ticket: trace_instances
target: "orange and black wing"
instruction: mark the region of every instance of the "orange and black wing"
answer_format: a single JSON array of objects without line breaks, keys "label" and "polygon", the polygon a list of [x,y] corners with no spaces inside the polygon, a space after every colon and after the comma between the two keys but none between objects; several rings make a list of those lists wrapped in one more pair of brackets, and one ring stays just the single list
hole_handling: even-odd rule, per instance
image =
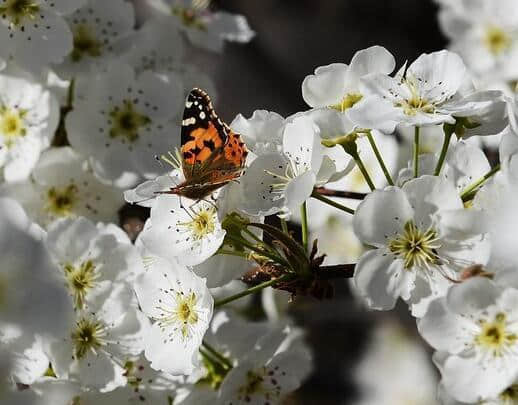
[{"label": "orange and black wing", "polygon": [[218,116],[214,110],[209,96],[202,89],[194,88],[187,97],[182,123],[181,141],[182,145],[183,170],[187,182],[200,184],[222,182],[227,179],[231,180],[243,167],[248,152],[240,136],[232,131]]}]

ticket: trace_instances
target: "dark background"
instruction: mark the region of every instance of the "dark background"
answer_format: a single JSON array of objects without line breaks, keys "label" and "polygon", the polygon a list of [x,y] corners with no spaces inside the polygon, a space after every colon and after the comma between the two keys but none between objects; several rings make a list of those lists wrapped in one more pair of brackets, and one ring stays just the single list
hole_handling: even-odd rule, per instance
[{"label": "dark background", "polygon": [[437,18],[437,6],[430,0],[225,0],[216,0],[214,6],[246,16],[252,28],[257,34],[251,43],[244,45],[228,43],[222,57],[206,54],[209,70],[213,72],[219,94],[218,110],[229,121],[239,112],[248,117],[255,109],[261,108],[275,111],[285,116],[307,108],[301,96],[300,86],[305,76],[312,73],[316,67],[335,62],[348,63],[356,51],[376,44],[384,46],[395,55],[399,68],[406,60],[410,62],[422,53],[443,49],[447,44],[438,27]]},{"label": "dark background", "polygon": [[[247,45],[228,43],[222,56],[196,51],[192,56],[195,64],[202,67],[214,80],[218,94],[216,106],[221,116],[229,123],[239,112],[248,117],[257,109],[274,110],[284,116],[307,109],[301,95],[301,84],[305,76],[312,73],[316,67],[335,62],[348,63],[357,50],[377,44],[384,46],[396,56],[398,68],[407,60],[411,62],[422,53],[443,49],[447,44],[438,27],[436,5],[430,0],[227,0],[213,1],[213,7],[245,15],[257,36]],[[399,305],[398,310],[388,313],[368,313],[361,310],[351,296],[346,281],[336,283],[336,298],[326,302],[297,298],[292,313],[297,322],[308,331],[307,339],[313,350],[315,370],[313,376],[286,403],[306,405],[313,404],[324,405],[351,404],[359,396],[352,380],[353,368],[361,354],[374,323],[385,317],[397,317],[408,326],[409,333],[415,333],[415,322],[409,315],[405,305]]]}]

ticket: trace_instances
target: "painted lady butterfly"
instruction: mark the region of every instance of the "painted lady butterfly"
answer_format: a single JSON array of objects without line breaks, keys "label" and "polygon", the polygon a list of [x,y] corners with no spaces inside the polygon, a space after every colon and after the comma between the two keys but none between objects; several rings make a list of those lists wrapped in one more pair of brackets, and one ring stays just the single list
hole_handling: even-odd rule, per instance
[{"label": "painted lady butterfly", "polygon": [[228,125],[221,121],[214,110],[209,96],[202,90],[198,88],[193,88],[187,98],[182,122],[181,139],[181,162],[185,181],[165,192],[169,194],[175,194],[197,200],[205,198],[214,191],[240,176],[243,170],[248,151],[240,135],[233,132]]}]

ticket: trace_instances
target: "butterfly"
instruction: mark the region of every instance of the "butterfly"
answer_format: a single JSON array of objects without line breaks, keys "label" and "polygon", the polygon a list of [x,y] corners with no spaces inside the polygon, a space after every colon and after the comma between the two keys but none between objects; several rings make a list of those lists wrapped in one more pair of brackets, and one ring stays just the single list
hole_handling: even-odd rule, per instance
[{"label": "butterfly", "polygon": [[180,155],[181,165],[185,180],[164,193],[169,194],[176,194],[190,199],[199,200],[203,199],[219,188],[241,176],[243,171],[248,151],[240,135],[232,131],[229,126],[222,121],[215,112],[209,96],[203,90],[193,87],[186,100],[181,129],[181,146]]}]

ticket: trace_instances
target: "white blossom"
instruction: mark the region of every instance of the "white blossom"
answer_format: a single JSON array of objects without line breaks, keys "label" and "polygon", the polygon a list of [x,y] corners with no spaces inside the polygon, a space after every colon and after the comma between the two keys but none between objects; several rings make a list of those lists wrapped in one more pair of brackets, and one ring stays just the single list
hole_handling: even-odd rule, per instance
[{"label": "white blossom", "polygon": [[190,375],[198,364],[198,349],[212,317],[213,299],[203,280],[197,276],[184,266],[154,256],[150,261],[147,271],[139,276],[135,284],[135,289],[141,309],[154,322],[145,337],[145,356],[151,363],[151,367],[156,370],[160,370],[173,375]]},{"label": "white blossom", "polygon": [[169,77],[160,76],[147,71],[137,77],[129,66],[122,64],[112,64],[107,72],[83,79],[77,83],[77,94],[74,104],[74,110],[66,117],[66,126],[69,140],[72,146],[83,155],[88,156],[95,174],[104,181],[122,188],[134,186],[141,178],[151,178],[164,171],[164,167],[157,162],[154,156],[170,149],[179,144],[180,129],[174,120],[183,102],[183,94],[180,82]]},{"label": "white blossom", "polygon": [[55,220],[61,218],[71,218],[81,216],[100,221],[117,221],[117,210],[123,205],[122,193],[118,190],[100,183],[94,176],[83,158],[72,149],[67,147],[49,149],[43,153],[33,172],[33,176],[26,181],[4,185],[0,187],[0,195],[7,196],[17,199],[21,203],[32,220],[45,227]]}]

